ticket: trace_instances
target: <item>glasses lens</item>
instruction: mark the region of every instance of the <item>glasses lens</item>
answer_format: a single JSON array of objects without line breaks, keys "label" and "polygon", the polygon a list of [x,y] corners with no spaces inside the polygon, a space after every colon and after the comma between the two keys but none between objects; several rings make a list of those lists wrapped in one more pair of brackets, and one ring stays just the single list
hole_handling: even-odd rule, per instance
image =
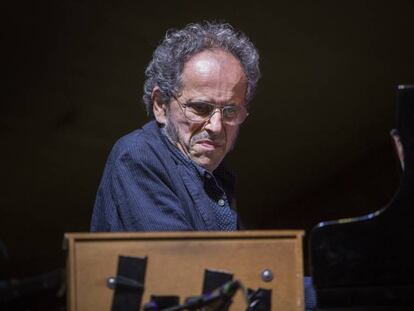
[{"label": "glasses lens", "polygon": [[[211,103],[201,102],[190,102],[185,104],[184,109],[185,116],[190,120],[196,122],[203,122],[210,118],[213,112],[217,107]],[[244,106],[226,106],[221,108],[222,119],[225,124],[232,125],[238,125],[242,123],[246,118],[248,114]]]},{"label": "glasses lens", "polygon": [[188,119],[195,121],[203,121],[208,118],[214,109],[214,106],[208,103],[198,102],[194,102],[190,103],[185,104],[185,114]]},{"label": "glasses lens", "polygon": [[231,125],[238,125],[242,123],[246,118],[248,114],[244,106],[228,106],[223,108],[222,113],[223,119],[226,124]]},{"label": "glasses lens", "polygon": [[224,119],[229,120],[237,118],[238,114],[239,115],[241,108],[237,106],[227,106],[222,109],[222,114]]}]

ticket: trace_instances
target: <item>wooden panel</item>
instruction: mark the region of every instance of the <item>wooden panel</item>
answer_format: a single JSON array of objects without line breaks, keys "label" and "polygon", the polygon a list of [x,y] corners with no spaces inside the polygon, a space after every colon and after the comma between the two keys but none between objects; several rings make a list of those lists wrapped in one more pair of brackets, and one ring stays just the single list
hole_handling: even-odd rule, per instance
[{"label": "wooden panel", "polygon": [[[65,235],[68,251],[68,285],[69,289],[68,310],[77,311],[110,310],[113,291],[106,287],[106,278],[116,275],[118,255],[148,257],[143,303],[148,302],[150,294],[161,295],[179,295],[182,302],[185,297],[201,294],[205,269],[216,269],[230,272],[247,287],[255,289],[260,287],[272,289],[272,310],[303,310],[302,231],[246,231],[226,233],[217,232],[211,233],[200,232],[184,233],[75,233]],[[243,310],[246,306],[239,291],[230,310]],[[261,280],[260,273],[265,269],[271,269],[275,276],[273,280],[267,283]]]}]

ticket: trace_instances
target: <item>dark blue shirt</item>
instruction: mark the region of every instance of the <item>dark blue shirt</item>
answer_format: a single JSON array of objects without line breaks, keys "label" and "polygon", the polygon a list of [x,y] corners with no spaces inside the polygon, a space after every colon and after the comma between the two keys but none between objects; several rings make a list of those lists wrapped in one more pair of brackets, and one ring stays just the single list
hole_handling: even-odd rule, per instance
[{"label": "dark blue shirt", "polygon": [[[122,137],[114,146],[107,161],[97,195],[92,217],[91,231],[227,231],[238,230],[238,223],[237,214],[231,207],[234,194],[234,175],[222,164],[212,173],[206,170],[184,156],[161,132],[156,122],[152,120],[142,128]],[[313,310],[315,306],[315,294],[310,278],[305,278],[305,294],[306,310]]]},{"label": "dark blue shirt", "polygon": [[91,222],[91,231],[232,231],[237,229],[237,213],[231,208],[234,192],[234,175],[222,164],[212,173],[204,169],[183,155],[163,134],[155,121],[151,121],[142,128],[123,137],[116,142],[108,158],[97,194]]}]

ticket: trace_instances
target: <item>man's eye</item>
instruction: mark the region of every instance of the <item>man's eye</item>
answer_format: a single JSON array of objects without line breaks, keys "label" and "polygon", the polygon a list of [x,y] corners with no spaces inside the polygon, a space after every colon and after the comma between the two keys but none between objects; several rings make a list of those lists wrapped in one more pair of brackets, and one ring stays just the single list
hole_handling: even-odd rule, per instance
[{"label": "man's eye", "polygon": [[208,115],[212,110],[211,106],[207,103],[203,103],[199,102],[201,103],[188,103],[187,106],[192,112],[201,115]]},{"label": "man's eye", "polygon": [[234,106],[229,106],[222,109],[224,110],[223,113],[226,117],[235,117],[233,116],[237,115],[238,111],[238,107]]}]

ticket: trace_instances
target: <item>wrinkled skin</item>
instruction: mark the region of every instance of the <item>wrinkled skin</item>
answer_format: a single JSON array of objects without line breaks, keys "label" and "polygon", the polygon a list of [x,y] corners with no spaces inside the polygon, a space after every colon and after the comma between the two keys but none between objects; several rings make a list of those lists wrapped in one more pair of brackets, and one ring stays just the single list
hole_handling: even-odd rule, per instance
[{"label": "wrinkled skin", "polygon": [[[183,110],[174,98],[167,104],[162,102],[157,95],[158,88],[156,86],[153,91],[153,111],[157,122],[164,125],[169,138],[183,154],[201,166],[213,172],[234,145],[239,131],[239,126],[230,126],[223,123],[220,111],[217,109],[209,119],[201,123],[192,122],[185,117]],[[244,72],[238,60],[230,54],[221,50],[205,50],[195,55],[185,64],[182,75],[182,88],[177,98],[182,104],[191,101],[204,101],[223,106],[231,104],[236,105],[244,105],[247,84]]]}]

